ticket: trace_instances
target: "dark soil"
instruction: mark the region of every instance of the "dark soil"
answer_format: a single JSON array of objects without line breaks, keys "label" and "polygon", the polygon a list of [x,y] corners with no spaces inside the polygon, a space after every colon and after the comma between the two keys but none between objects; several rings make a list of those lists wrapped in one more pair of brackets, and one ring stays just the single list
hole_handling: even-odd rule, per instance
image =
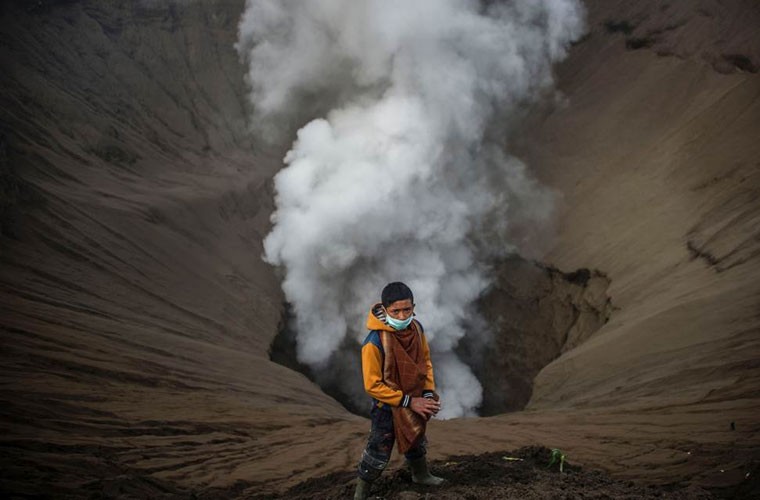
[{"label": "dark soil", "polygon": [[[480,455],[454,456],[444,461],[434,461],[430,464],[432,473],[445,478],[446,482],[441,487],[424,487],[412,483],[410,473],[404,468],[388,472],[373,484],[370,499],[440,499],[444,500],[511,499],[529,500],[534,499],[622,499],[633,500],[661,498],[691,500],[716,498],[711,493],[696,487],[678,489],[653,486],[642,486],[626,481],[618,481],[599,471],[585,470],[566,461],[563,472],[559,471],[558,463],[548,468],[551,452],[548,448],[534,446],[521,448],[517,451],[489,453]],[[306,481],[277,496],[268,496],[259,498],[316,499],[342,499],[353,498],[355,483],[355,472],[340,472]],[[522,460],[507,460],[503,457],[516,457]]]}]

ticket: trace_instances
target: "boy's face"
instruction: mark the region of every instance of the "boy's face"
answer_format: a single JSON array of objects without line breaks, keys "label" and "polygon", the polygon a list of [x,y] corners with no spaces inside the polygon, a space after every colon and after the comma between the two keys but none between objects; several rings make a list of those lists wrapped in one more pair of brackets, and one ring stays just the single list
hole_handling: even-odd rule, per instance
[{"label": "boy's face", "polygon": [[414,305],[411,299],[406,299],[398,301],[392,303],[385,308],[387,314],[395,319],[400,320],[405,320],[413,314],[414,310]]}]

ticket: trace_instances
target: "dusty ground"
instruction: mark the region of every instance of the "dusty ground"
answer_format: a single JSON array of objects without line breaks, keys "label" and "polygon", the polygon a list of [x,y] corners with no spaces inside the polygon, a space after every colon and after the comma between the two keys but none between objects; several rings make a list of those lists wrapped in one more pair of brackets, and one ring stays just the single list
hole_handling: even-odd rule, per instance
[{"label": "dusty ground", "polygon": [[[712,494],[697,487],[673,487],[639,486],[629,481],[617,481],[602,472],[586,470],[567,461],[561,473],[557,464],[550,465],[551,449],[540,447],[526,447],[513,451],[502,451],[479,455],[452,456],[443,461],[435,461],[430,464],[433,473],[447,479],[442,486],[433,488],[414,484],[406,467],[390,471],[373,484],[371,495],[375,498],[407,500],[432,498],[449,500],[502,499],[514,499],[537,500],[549,498],[564,499],[647,499],[664,498],[688,500],[710,499],[715,498]],[[354,473],[337,473],[307,481],[288,490],[280,496],[267,498],[307,499],[320,498],[330,499],[351,498],[354,487]],[[736,498],[742,497],[742,491],[732,491]]]}]

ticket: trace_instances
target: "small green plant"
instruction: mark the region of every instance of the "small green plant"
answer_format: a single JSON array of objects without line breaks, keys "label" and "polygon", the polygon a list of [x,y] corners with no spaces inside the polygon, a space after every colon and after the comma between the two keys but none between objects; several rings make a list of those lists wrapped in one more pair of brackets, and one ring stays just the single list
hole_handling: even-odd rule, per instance
[{"label": "small green plant", "polygon": [[556,463],[559,463],[559,469],[561,473],[563,470],[565,459],[565,454],[563,454],[561,450],[555,448],[551,450],[550,461],[546,468],[550,467]]}]

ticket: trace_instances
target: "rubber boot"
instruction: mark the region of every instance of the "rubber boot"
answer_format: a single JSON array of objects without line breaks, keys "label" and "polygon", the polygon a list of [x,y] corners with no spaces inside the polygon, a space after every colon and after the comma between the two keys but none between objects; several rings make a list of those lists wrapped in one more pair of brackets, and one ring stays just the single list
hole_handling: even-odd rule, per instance
[{"label": "rubber boot", "polygon": [[437,486],[443,483],[444,479],[433,475],[429,472],[425,456],[412,460],[408,460],[412,471],[412,479],[414,483],[432,486]]},{"label": "rubber boot", "polygon": [[357,483],[355,492],[354,496],[354,500],[367,500],[369,492],[371,483],[361,478],[357,478]]}]

